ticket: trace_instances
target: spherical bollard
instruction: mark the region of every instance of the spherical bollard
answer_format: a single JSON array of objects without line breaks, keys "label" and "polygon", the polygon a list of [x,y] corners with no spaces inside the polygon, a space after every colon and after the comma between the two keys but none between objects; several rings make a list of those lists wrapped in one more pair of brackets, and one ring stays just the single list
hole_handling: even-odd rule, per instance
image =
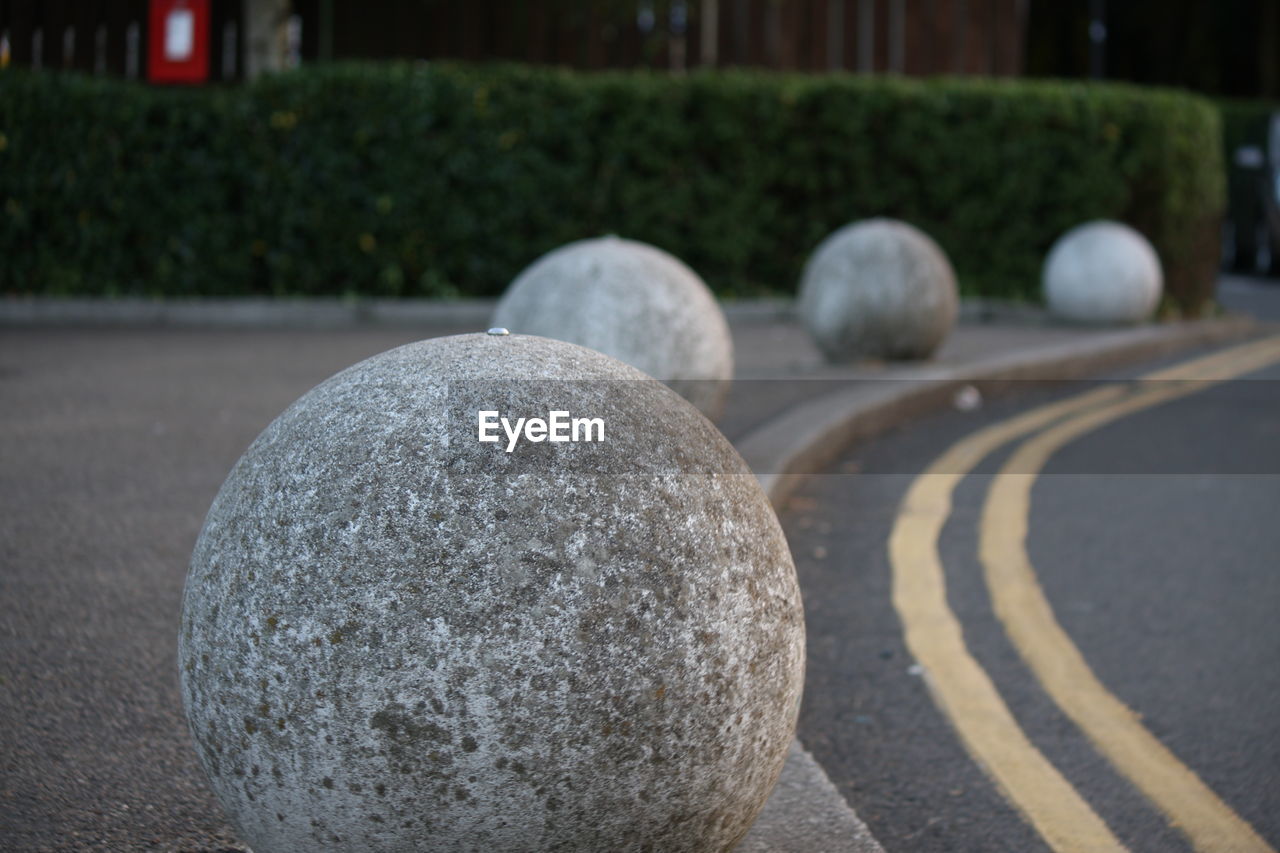
[{"label": "spherical bollard", "polygon": [[802,321],[829,362],[846,362],[860,358],[921,359],[931,356],[952,328],[959,308],[955,275],[944,253],[932,239],[909,224],[889,219],[872,219],[845,226],[827,237],[812,254],[802,274],[798,309]]},{"label": "spherical bollard", "polygon": [[538,335],[579,344],[617,358],[668,384],[713,420],[722,408],[733,373],[732,341],[725,318],[709,289],[694,271],[670,254],[648,244],[612,237],[577,241],[542,256],[519,275],[506,291],[495,310],[493,322],[521,334]]},{"label": "spherical bollard", "polygon": [[726,850],[748,830],[780,772],[794,729],[802,685],[804,638],[802,609],[789,550],[766,497],[731,445],[687,401],[627,365],[579,346],[494,329],[489,334],[433,339],[388,351],[336,375],[303,396],[264,431],[235,466],[213,503],[194,551],[185,592],[178,654],[185,710],[207,778],[239,833],[256,851]]},{"label": "spherical bollard", "polygon": [[1107,324],[1129,324],[1141,322],[1149,317],[1158,303],[1163,287],[1163,279],[1159,258],[1150,244],[1139,232],[1122,223],[1106,221],[1096,221],[1077,226],[1059,238],[1049,252],[1043,270],[1043,290],[1050,313],[1060,319],[1080,323]]}]

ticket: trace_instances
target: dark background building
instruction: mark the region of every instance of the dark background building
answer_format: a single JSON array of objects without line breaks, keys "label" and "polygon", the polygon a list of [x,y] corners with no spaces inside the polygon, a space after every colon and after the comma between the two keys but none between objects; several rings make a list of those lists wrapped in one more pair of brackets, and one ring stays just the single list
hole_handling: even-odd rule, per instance
[{"label": "dark background building", "polygon": [[[1280,98],[1280,3],[1275,0],[1132,0],[645,0],[366,0],[209,0],[209,81],[231,81],[296,63],[334,59],[445,58],[476,61],[500,60],[555,64],[588,69],[645,67],[678,71],[700,67],[746,66],[809,72],[835,70],[920,75],[943,74],[1096,77],[1184,87],[1215,95]],[[149,0],[0,0],[0,36],[7,45],[8,63],[146,78]]]}]

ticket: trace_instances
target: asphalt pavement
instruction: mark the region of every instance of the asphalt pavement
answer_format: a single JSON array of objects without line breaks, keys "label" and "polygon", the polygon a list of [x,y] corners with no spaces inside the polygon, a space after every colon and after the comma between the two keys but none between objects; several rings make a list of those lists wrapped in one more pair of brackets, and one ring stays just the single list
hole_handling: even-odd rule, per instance
[{"label": "asphalt pavement", "polygon": [[185,728],[177,690],[177,622],[187,563],[205,512],[233,463],[264,426],[313,384],[362,358],[422,336],[413,332],[231,332],[31,329],[0,332],[0,707],[0,848],[8,850],[223,850],[236,841],[206,786]]},{"label": "asphalt pavement", "polygon": [[[1280,657],[1280,577],[1275,572],[1280,533],[1274,517],[1280,495],[1280,370],[1273,366],[1101,425],[1054,452],[1032,489],[1026,553],[1057,619],[1105,688],[1140,716],[1141,723],[1239,817],[1274,847],[1280,840],[1280,675],[1273,662]],[[938,683],[908,647],[903,630],[911,617],[895,607],[895,565],[889,544],[909,487],[946,450],[981,430],[1087,391],[1126,383],[1074,382],[1052,388],[1023,386],[972,411],[953,410],[917,419],[848,452],[794,494],[783,517],[805,594],[810,663],[799,735],[887,851],[1030,851],[1050,849],[1014,797],[1006,796],[961,741],[955,715],[940,709]],[[968,651],[990,677],[1018,726],[1126,848],[1135,851],[1191,850],[1185,835],[1103,753],[1043,688],[996,612],[980,553],[980,530],[988,492],[1013,448],[1009,445],[987,458],[958,486],[938,544],[948,606],[960,623]],[[1189,355],[1127,371],[1133,376]]]}]

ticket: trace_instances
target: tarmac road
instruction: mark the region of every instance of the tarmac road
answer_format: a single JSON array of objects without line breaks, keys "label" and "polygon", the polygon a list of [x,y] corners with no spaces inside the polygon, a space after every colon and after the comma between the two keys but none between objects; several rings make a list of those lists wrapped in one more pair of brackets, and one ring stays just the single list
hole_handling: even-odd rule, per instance
[{"label": "tarmac road", "polygon": [[[1196,850],[1242,850],[1280,847],[1280,590],[1280,522],[1280,347],[1273,347],[1270,366],[1163,403],[1116,415],[1052,449],[1038,478],[1011,455],[1052,427],[1048,425],[996,446],[969,475],[945,460],[937,475],[919,476],[946,452],[976,432],[1099,387],[1116,396],[1148,393],[1129,383],[1077,383],[998,398],[974,412],[950,411],[914,422],[853,451],[799,490],[783,518],[805,592],[810,662],[799,735],[887,851],[1031,851],[1055,849],[1069,849],[1191,850],[1187,836],[1170,822],[1201,831]],[[997,480],[1016,491],[1030,487],[1025,558],[1052,615],[1097,681],[1068,673],[1054,694],[1053,638],[1027,596],[999,603],[1020,593],[1018,574],[1002,568],[992,541],[1009,538],[1019,506]],[[911,561],[928,560],[928,525],[935,524],[945,594],[931,602]],[[1125,764],[1125,749],[1139,756],[1167,752],[1152,768]],[[954,489],[950,513],[936,514],[940,485]],[[1138,713],[1137,724],[1105,718],[1124,705]],[[959,622],[959,636],[938,628],[944,608]],[[1003,765],[1015,768],[1004,778],[1005,795],[993,780]],[[1035,752],[1045,772],[1024,774]],[[918,500],[913,511],[902,512],[908,489]],[[974,748],[991,725],[997,729],[985,747]],[[996,477],[1004,464],[1017,465],[1017,473]]]},{"label": "tarmac road", "polygon": [[195,762],[177,694],[177,619],[186,564],[205,512],[230,467],[262,428],[299,395],[325,377],[367,356],[422,336],[413,332],[259,332],[6,330],[0,339],[0,643],[0,848],[7,850],[224,850],[235,841]]}]

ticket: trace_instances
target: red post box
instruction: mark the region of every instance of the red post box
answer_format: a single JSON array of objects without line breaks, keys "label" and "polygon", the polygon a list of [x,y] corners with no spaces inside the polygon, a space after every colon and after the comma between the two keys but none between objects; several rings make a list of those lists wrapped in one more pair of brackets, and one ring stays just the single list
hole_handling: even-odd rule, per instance
[{"label": "red post box", "polygon": [[155,83],[202,83],[209,78],[209,0],[150,0],[149,19],[148,80]]}]

